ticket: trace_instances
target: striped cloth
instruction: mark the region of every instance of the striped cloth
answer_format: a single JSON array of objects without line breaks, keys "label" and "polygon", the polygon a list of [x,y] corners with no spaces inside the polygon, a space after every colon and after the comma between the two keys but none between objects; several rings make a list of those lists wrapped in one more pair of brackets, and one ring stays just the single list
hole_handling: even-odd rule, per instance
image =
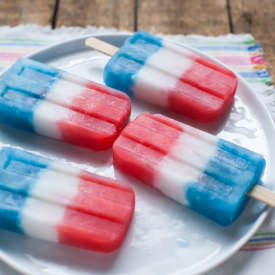
[{"label": "striped cloth", "polygon": [[[259,43],[249,34],[239,35],[230,35],[215,37],[209,37],[194,35],[166,35],[165,37],[171,40],[185,43],[215,57],[229,66],[236,72],[243,76],[264,102],[270,111],[275,122],[275,90],[272,84],[272,76],[267,72],[266,64],[263,58],[263,52]],[[31,26],[19,26],[14,28],[6,27],[0,27],[0,71],[4,70],[19,58],[36,51],[53,43],[64,41],[64,40],[78,37],[89,34],[109,32],[115,32],[114,29],[97,28],[90,26],[83,28],[72,27],[68,28],[64,27],[56,30],[52,30],[48,27]],[[275,214],[271,214],[259,232],[255,234],[241,250],[237,255],[257,250],[269,250],[275,248]],[[223,268],[223,274],[228,274],[224,272],[225,267],[219,267],[218,270],[211,271],[211,274],[220,274],[221,268]]]},{"label": "striped cloth", "polygon": [[275,232],[263,232],[261,233],[256,233],[241,250],[242,251],[249,251],[264,250],[268,249],[275,248]]},{"label": "striped cloth", "polygon": [[255,41],[253,37],[249,35],[243,36],[242,40],[239,39],[236,41],[227,38],[229,37],[235,37],[230,35],[225,39],[224,38],[209,40],[199,39],[194,39],[186,38],[185,42],[196,48],[209,54],[215,57],[229,66],[235,71],[245,78],[249,83],[257,83],[261,82],[270,85],[272,81],[271,75],[268,72],[266,68],[266,64],[263,58],[263,52],[261,47],[259,43]]},{"label": "striped cloth", "polygon": [[15,61],[19,58],[23,57],[29,54],[30,53],[34,52],[43,47],[47,46],[49,44],[45,41],[35,40],[26,39],[22,38],[10,38],[8,39],[4,37],[0,37],[0,72],[9,66]]}]

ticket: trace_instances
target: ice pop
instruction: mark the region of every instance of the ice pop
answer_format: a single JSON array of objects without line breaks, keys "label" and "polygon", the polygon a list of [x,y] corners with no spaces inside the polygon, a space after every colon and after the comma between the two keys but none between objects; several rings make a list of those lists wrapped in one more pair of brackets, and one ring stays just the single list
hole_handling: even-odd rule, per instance
[{"label": "ice pop", "polygon": [[135,200],[133,190],[111,179],[95,175],[63,163],[21,150],[3,146],[0,151],[0,228],[11,231],[20,233],[40,239],[62,243],[86,249],[102,252],[111,252],[120,246],[128,229],[134,209]]},{"label": "ice pop", "polygon": [[0,83],[0,122],[14,127],[35,132],[39,134],[95,150],[104,150],[111,147],[120,130],[128,120],[131,111],[131,107],[129,99],[126,95],[115,90],[90,81],[86,80],[50,66],[35,61],[30,59],[21,59],[14,64],[4,75]]},{"label": "ice pop", "polygon": [[169,109],[185,116],[199,122],[213,122],[218,120],[227,110],[232,103],[237,85],[237,78],[232,72],[217,63],[215,63],[200,55],[182,46],[177,45],[143,31],[139,31],[129,38],[117,52],[112,57],[105,67],[104,72],[104,79],[106,84],[111,87],[123,91],[129,95],[140,99]]},{"label": "ice pop", "polygon": [[246,193],[251,189],[253,185],[258,183],[265,166],[265,159],[260,155],[237,145],[169,118],[162,115],[142,114],[126,126],[113,146],[114,165],[125,173],[138,179],[158,190],[169,197],[222,225],[229,225],[239,216],[246,203]]}]

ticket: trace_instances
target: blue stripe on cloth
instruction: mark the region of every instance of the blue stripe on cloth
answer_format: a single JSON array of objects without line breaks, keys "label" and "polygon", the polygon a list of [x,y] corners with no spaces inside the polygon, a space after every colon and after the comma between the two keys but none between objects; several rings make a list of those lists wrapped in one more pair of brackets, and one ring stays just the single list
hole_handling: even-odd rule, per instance
[{"label": "blue stripe on cloth", "polygon": [[31,43],[27,42],[21,43],[23,42],[18,43],[14,42],[4,42],[0,41],[0,46],[4,46],[7,47],[5,46],[14,47],[37,47],[41,48],[39,47],[44,47],[48,45],[50,44],[46,42],[44,43]]},{"label": "blue stripe on cloth", "polygon": [[239,72],[239,74],[245,78],[259,78],[261,79],[271,77],[271,76],[266,69],[262,70],[256,70],[248,72]]},{"label": "blue stripe on cloth", "polygon": [[251,46],[243,45],[222,45],[204,46],[200,46],[198,41],[198,43],[196,44],[192,44],[193,47],[204,51],[227,51],[246,52],[250,52],[261,49],[259,44],[257,43]]},{"label": "blue stripe on cloth", "polygon": [[253,238],[248,241],[250,243],[259,242],[274,241],[275,241],[275,237],[272,237],[268,238],[256,238],[258,239]]}]

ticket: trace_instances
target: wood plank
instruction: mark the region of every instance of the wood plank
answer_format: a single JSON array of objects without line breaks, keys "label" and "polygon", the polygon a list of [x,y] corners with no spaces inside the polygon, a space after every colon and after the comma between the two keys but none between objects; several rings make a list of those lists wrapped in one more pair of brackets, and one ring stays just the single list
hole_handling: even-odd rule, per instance
[{"label": "wood plank", "polygon": [[238,0],[231,0],[230,2],[232,19],[233,29],[235,33],[251,33],[261,44],[264,50],[264,55],[265,59],[268,63],[268,69],[271,74],[275,80],[275,0],[261,0],[260,2],[257,0],[242,1]]},{"label": "wood plank", "polygon": [[14,26],[18,24],[32,24],[47,25],[51,25],[51,21],[54,7],[55,3],[55,0],[43,0],[45,1],[37,0],[31,0],[33,1],[25,0],[2,0],[0,3],[0,25],[7,25]]},{"label": "wood plank", "polygon": [[188,0],[139,0],[138,5],[138,29],[148,30],[147,31],[159,33],[158,32],[175,34],[179,33],[184,34],[188,34],[192,33],[208,35],[216,35],[225,34],[230,31],[226,5],[226,0],[214,0],[216,1],[208,0],[198,0],[194,1]]},{"label": "wood plank", "polygon": [[84,26],[89,25],[110,27],[114,27],[120,29],[130,30],[130,31],[134,30],[134,0],[60,0],[59,11],[57,17],[57,26],[65,25],[68,26],[74,25],[77,26]]}]

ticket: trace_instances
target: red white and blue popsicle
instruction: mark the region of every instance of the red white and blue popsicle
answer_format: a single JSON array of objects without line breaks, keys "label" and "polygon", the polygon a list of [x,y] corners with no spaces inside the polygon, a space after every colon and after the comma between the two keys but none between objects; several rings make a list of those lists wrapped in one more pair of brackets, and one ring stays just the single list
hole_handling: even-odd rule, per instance
[{"label": "red white and blue popsicle", "polygon": [[162,115],[142,114],[127,125],[113,145],[114,164],[120,170],[159,190],[169,197],[222,225],[229,225],[239,216],[246,203],[247,198],[246,194],[254,185],[258,183],[265,167],[265,159],[260,155],[237,145],[169,118]]},{"label": "red white and blue popsicle", "polygon": [[115,90],[93,82],[86,80],[50,66],[35,61],[30,59],[21,59],[14,64],[4,75],[0,83],[0,122],[14,127],[35,132],[39,134],[95,150],[104,150],[110,148],[112,144],[122,128],[127,122],[131,111],[131,107],[129,99],[126,95]]},{"label": "red white and blue popsicle", "polygon": [[[237,85],[237,78],[231,71],[216,63],[182,46],[170,42],[143,31],[139,31],[125,41],[123,45],[112,57],[105,67],[104,72],[104,77],[105,83],[109,86],[125,92],[130,96],[164,107],[183,115],[196,121],[203,122],[213,122],[218,120],[229,108],[233,101]],[[111,55],[115,51],[112,47],[108,53],[105,46],[97,46],[94,38],[87,39],[86,44],[99,50]]]},{"label": "red white and blue popsicle", "polygon": [[111,252],[120,246],[125,236],[133,214],[135,202],[134,192],[131,188],[121,185],[114,180],[92,174],[69,165],[24,151],[8,147],[2,147],[0,153],[0,228],[45,240],[57,242],[100,252]]}]

